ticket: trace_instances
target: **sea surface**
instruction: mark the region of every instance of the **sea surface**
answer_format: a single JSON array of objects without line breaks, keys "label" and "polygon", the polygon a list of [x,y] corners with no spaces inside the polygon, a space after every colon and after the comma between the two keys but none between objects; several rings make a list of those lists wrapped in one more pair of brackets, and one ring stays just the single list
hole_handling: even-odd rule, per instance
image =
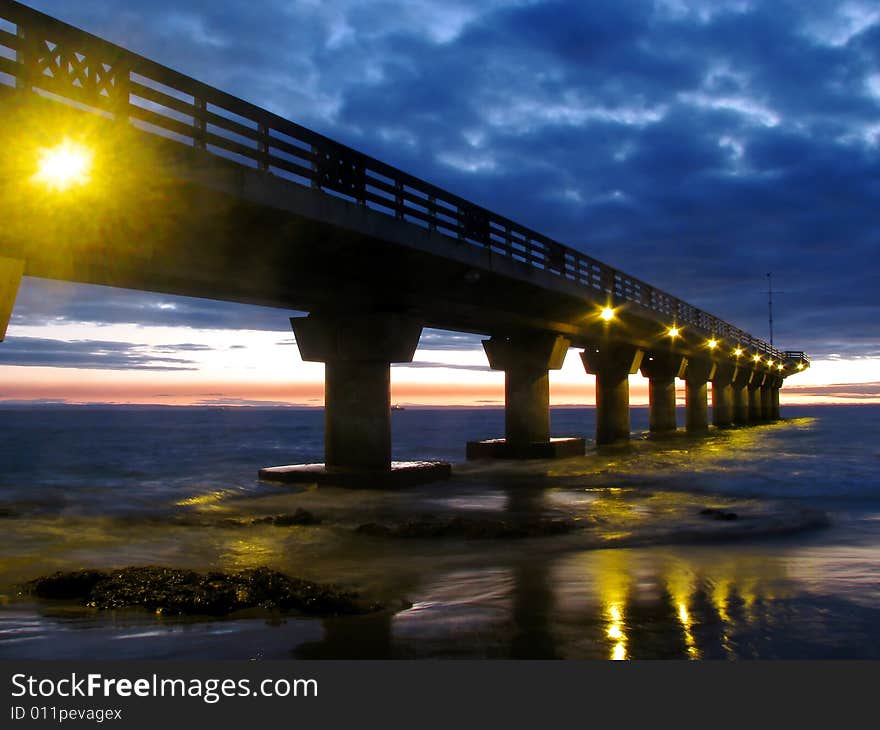
[{"label": "sea surface", "polygon": [[[783,422],[655,439],[647,434],[647,409],[632,409],[632,443],[596,450],[588,440],[587,456],[567,460],[506,463],[464,462],[465,441],[503,435],[503,410],[495,408],[408,409],[392,412],[394,459],[452,461],[453,479],[403,490],[281,486],[257,480],[259,467],[322,461],[322,412],[319,408],[0,407],[0,658],[568,658],[611,659],[880,658],[880,406],[783,407]],[[299,577],[343,586],[395,608],[374,614],[326,619],[250,611],[223,618],[160,616],[142,609],[102,611],[67,602],[34,600],[21,586],[33,578],[60,570],[148,565],[230,571],[265,566]],[[458,519],[466,524],[563,520],[576,528],[566,534],[523,537],[459,536],[397,537],[359,532],[364,523],[388,526]],[[551,413],[554,436],[593,436],[593,409],[559,408]],[[276,525],[261,518],[290,514],[300,507],[321,520],[317,525]]]}]

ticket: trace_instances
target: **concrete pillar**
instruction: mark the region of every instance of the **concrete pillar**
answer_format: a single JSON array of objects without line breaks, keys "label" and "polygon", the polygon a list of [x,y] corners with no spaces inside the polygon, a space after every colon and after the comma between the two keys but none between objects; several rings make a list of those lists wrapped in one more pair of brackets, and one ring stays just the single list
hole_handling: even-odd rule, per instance
[{"label": "concrete pillar", "polygon": [[643,356],[643,351],[636,346],[619,343],[586,349],[581,355],[586,372],[596,376],[596,444],[606,444],[630,438],[629,392],[628,375],[638,372]]},{"label": "concrete pillar", "polygon": [[386,313],[344,314],[311,314],[307,317],[292,318],[291,323],[303,360],[325,363],[325,465],[329,468],[340,467],[354,469],[388,470],[391,464],[390,398],[390,362],[411,362],[421,333],[421,323],[404,316]]},{"label": "concrete pillar", "polygon": [[748,391],[748,410],[750,423],[757,423],[763,421],[761,402],[761,390],[764,380],[765,375],[763,372],[753,371],[747,387]]},{"label": "concrete pillar", "polygon": [[4,340],[24,271],[25,262],[21,260],[0,257],[0,343]]},{"label": "concrete pillar", "polygon": [[779,398],[780,394],[780,389],[784,381],[783,377],[776,377],[774,383],[774,385],[771,391],[771,418],[774,420],[780,420],[780,402]]},{"label": "concrete pillar", "polygon": [[712,422],[714,426],[719,427],[730,426],[733,422],[733,380],[736,370],[735,366],[728,364],[720,364],[716,366],[712,384]]},{"label": "concrete pillar", "polygon": [[515,447],[549,441],[550,433],[549,388],[549,369],[557,370],[561,368],[570,343],[566,338],[548,333],[539,333],[515,338],[504,338],[496,337],[483,341],[483,346],[492,369],[505,371],[505,436],[508,446]]},{"label": "concrete pillar", "polygon": [[773,417],[773,393],[775,382],[775,377],[769,373],[765,378],[760,390],[760,403],[762,420],[767,421],[775,420]]},{"label": "concrete pillar", "polygon": [[708,381],[714,377],[716,366],[713,361],[689,358],[685,372],[686,388],[686,427],[689,432],[702,432],[708,430]]},{"label": "concrete pillar", "polygon": [[738,425],[745,425],[749,423],[749,409],[748,392],[747,387],[752,374],[751,370],[745,367],[737,366],[732,382],[733,422]]},{"label": "concrete pillar", "polygon": [[676,430],[676,401],[675,378],[683,378],[687,361],[682,355],[667,351],[650,351],[643,357],[640,368],[641,374],[649,380],[649,427],[651,432],[667,432]]}]

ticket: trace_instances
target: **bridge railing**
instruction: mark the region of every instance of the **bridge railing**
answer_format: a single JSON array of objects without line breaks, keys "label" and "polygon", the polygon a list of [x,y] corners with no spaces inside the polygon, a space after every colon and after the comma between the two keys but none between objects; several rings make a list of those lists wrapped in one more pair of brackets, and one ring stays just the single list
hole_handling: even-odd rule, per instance
[{"label": "bridge railing", "polygon": [[635,304],[677,324],[778,359],[784,354],[748,333],[673,296],[511,220],[286,119],[11,0],[0,0],[0,83],[111,117],[127,119],[139,128],[344,199],[533,267],[581,285],[591,299]]}]

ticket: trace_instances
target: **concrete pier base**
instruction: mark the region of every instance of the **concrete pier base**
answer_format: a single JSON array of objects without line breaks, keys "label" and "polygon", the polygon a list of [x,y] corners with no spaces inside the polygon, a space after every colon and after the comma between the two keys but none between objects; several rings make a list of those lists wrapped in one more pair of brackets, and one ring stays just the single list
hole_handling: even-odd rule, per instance
[{"label": "concrete pier base", "polygon": [[778,420],[781,418],[780,411],[780,389],[783,383],[783,378],[779,377],[775,378],[773,386],[771,390],[771,420]]},{"label": "concrete pier base", "polygon": [[559,458],[583,454],[585,449],[583,438],[550,439],[549,370],[561,369],[571,341],[566,338],[548,333],[524,333],[514,337],[494,337],[482,343],[491,368],[505,371],[505,438],[468,442],[466,451],[467,459],[510,459]]},{"label": "concrete pier base", "polygon": [[586,349],[581,355],[586,372],[596,376],[596,444],[602,445],[630,439],[629,388],[628,375],[638,373],[643,357],[644,351],[633,345],[619,343]]},{"label": "concrete pier base", "polygon": [[19,259],[12,259],[0,256],[0,343],[4,339],[13,310],[24,271],[25,262]]},{"label": "concrete pier base", "polygon": [[759,423],[763,421],[763,416],[761,398],[761,390],[764,379],[764,373],[758,372],[753,372],[749,383],[747,387],[748,395],[748,411],[750,423]]},{"label": "concrete pier base", "polygon": [[716,366],[715,372],[712,381],[712,424],[717,427],[731,426],[734,420],[733,407],[733,380],[736,370],[734,366],[725,364]]},{"label": "concrete pier base", "polygon": [[551,438],[545,442],[534,442],[527,444],[513,444],[504,439],[496,439],[467,442],[466,455],[467,460],[486,459],[548,459],[567,458],[585,455],[585,439],[576,437],[564,437],[562,438]]},{"label": "concrete pier base", "polygon": [[651,432],[660,433],[675,431],[677,427],[676,418],[676,392],[675,379],[684,377],[687,361],[684,357],[668,351],[662,352],[650,351],[643,357],[640,368],[642,375],[649,379],[649,428]]},{"label": "concrete pier base", "polygon": [[265,479],[342,484],[347,486],[400,485],[449,476],[449,464],[420,462],[394,467],[391,458],[390,362],[411,362],[421,333],[421,323],[396,313],[371,312],[354,314],[353,313],[311,313],[308,317],[292,318],[291,323],[303,360],[325,363],[325,463],[264,468],[258,474]]},{"label": "concrete pier base", "polygon": [[747,425],[749,422],[749,404],[747,387],[752,373],[748,368],[737,366],[733,379],[731,387],[732,391],[732,412],[734,425]]},{"label": "concrete pier base", "polygon": [[295,484],[311,483],[352,488],[377,489],[394,489],[447,479],[451,476],[451,465],[445,462],[391,462],[388,469],[376,469],[329,467],[322,463],[269,467],[260,469],[258,475],[261,480]]},{"label": "concrete pier base", "polygon": [[693,358],[689,358],[687,364],[685,375],[686,385],[686,427],[689,432],[699,433],[707,431],[709,423],[708,418],[708,381],[714,377],[716,366],[712,361]]},{"label": "concrete pier base", "polygon": [[771,421],[775,420],[773,416],[773,401],[774,379],[769,375],[760,389],[760,403],[762,420],[767,421]]}]

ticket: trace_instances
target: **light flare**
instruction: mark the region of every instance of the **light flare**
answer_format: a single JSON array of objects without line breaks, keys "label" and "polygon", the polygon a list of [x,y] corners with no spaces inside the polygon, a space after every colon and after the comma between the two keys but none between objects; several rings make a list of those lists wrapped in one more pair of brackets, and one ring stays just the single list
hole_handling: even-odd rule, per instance
[{"label": "light flare", "polygon": [[55,147],[40,149],[37,170],[31,179],[57,191],[64,191],[76,186],[81,186],[86,184],[90,181],[93,161],[93,153],[85,147],[66,138]]}]

